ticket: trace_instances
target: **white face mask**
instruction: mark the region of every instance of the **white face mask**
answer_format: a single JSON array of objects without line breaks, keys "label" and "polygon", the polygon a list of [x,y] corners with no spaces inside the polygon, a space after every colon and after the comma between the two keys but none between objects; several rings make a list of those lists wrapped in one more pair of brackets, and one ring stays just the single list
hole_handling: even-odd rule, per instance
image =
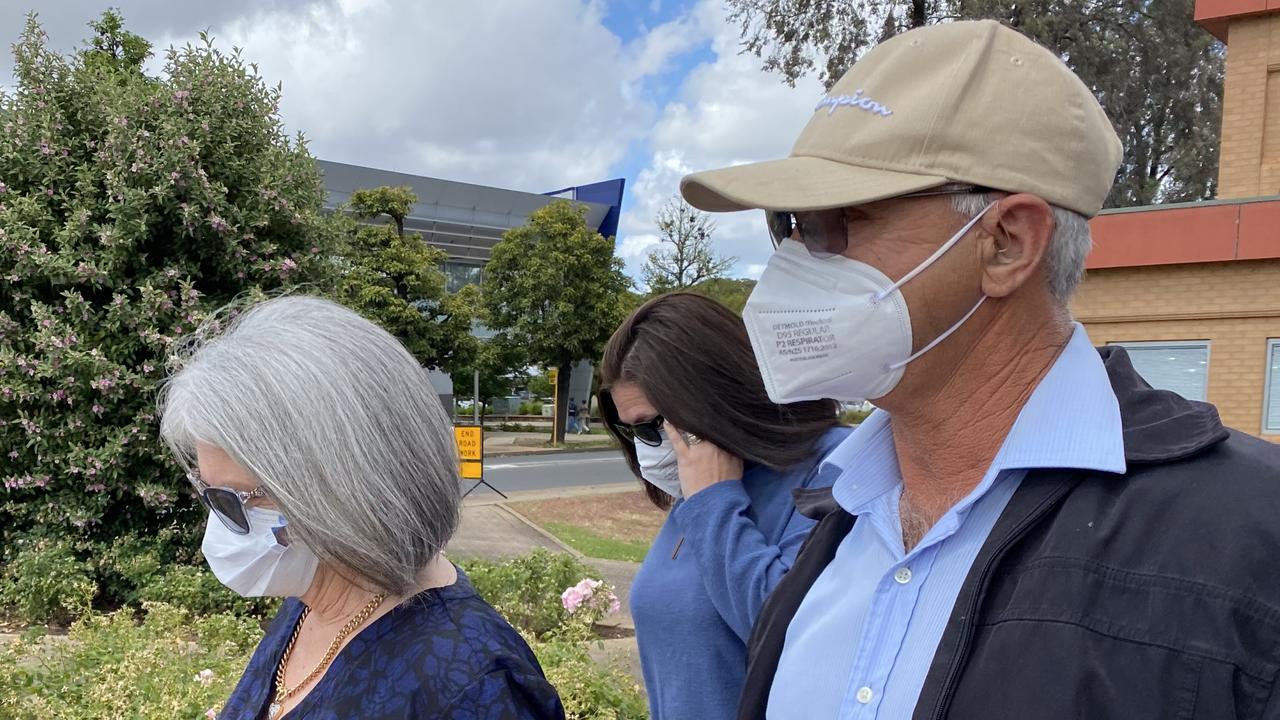
[{"label": "white face mask", "polygon": [[675,499],[681,499],[683,495],[674,448],[662,432],[662,444],[656,447],[648,445],[638,440],[633,441],[642,476],[645,480]]},{"label": "white face mask", "polygon": [[990,204],[928,258],[895,284],[874,266],[839,255],[825,260],[813,257],[802,243],[786,239],[774,253],[744,308],[743,316],[769,397],[778,404],[830,398],[845,401],[873,400],[889,393],[900,381],[906,365],[943,341],[973,315],[986,299],[985,295],[957,323],[913,355],[910,315],[900,287],[930,266],[959,241],[995,203]]},{"label": "white face mask", "polygon": [[318,564],[316,555],[296,540],[282,546],[276,536],[288,523],[278,511],[259,508],[246,508],[250,530],[245,536],[232,533],[213,513],[209,516],[202,545],[202,550],[214,574],[224,585],[244,597],[274,596],[295,597],[304,594],[311,586]]}]

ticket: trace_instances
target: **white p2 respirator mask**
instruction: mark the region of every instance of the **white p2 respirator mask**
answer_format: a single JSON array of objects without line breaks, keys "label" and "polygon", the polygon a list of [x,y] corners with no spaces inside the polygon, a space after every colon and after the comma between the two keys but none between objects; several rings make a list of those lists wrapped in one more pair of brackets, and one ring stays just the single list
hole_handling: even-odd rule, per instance
[{"label": "white p2 respirator mask", "polygon": [[283,545],[279,537],[288,523],[278,511],[254,507],[245,509],[250,530],[248,534],[239,535],[231,531],[214,514],[210,513],[201,549],[214,574],[225,586],[244,597],[274,596],[293,597],[302,595],[310,588],[318,566],[318,559],[314,553],[294,538]]},{"label": "white p2 respirator mask", "polygon": [[911,353],[913,337],[908,308],[900,288],[938,260],[962,238],[995,203],[981,211],[927,259],[895,283],[875,267],[840,255],[824,259],[813,257],[803,243],[788,239],[782,242],[768,264],[744,308],[743,316],[769,398],[779,404],[830,398],[843,401],[873,400],[890,393],[900,380],[906,365],[947,338],[975,313],[987,297],[982,297],[961,319],[915,354]]},{"label": "white p2 respirator mask", "polygon": [[655,447],[638,440],[633,441],[642,478],[673,498],[678,499],[684,497],[679,477],[677,459],[673,446],[663,431],[661,444]]}]

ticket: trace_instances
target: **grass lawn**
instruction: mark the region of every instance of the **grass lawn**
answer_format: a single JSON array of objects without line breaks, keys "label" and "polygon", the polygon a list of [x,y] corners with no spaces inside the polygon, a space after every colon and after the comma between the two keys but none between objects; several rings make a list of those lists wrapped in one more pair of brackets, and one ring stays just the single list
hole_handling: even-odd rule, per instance
[{"label": "grass lawn", "polygon": [[562,541],[589,557],[611,560],[641,561],[665,519],[665,513],[652,506],[641,490],[631,492],[597,495],[532,502],[514,503],[510,505],[512,509],[549,531]]}]

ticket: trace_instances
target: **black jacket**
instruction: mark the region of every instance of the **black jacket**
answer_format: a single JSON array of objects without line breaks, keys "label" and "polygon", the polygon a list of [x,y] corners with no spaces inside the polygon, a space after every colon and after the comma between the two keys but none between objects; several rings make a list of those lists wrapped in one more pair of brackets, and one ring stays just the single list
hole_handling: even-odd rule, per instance
[{"label": "black jacket", "polygon": [[[1280,718],[1280,446],[1223,427],[1213,406],[1150,388],[1136,373],[1123,349],[1108,347],[1100,350],[1120,406],[1128,471],[1123,476],[1092,471],[1035,470],[1026,475],[977,556],[961,590],[922,689],[913,718],[1097,720]],[[740,720],[763,718],[788,625],[806,594],[856,520],[832,501],[829,490],[796,495],[801,512],[820,519],[791,569],[766,602],[749,643],[749,669],[739,711]]]}]

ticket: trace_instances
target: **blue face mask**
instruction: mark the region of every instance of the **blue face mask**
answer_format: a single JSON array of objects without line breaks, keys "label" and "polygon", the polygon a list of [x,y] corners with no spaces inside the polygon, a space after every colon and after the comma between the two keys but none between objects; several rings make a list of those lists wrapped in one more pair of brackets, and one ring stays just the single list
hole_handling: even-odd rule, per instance
[{"label": "blue face mask", "polygon": [[648,482],[675,499],[681,499],[683,495],[674,448],[663,431],[661,444],[656,447],[644,443],[637,440],[633,441],[642,477]]}]

